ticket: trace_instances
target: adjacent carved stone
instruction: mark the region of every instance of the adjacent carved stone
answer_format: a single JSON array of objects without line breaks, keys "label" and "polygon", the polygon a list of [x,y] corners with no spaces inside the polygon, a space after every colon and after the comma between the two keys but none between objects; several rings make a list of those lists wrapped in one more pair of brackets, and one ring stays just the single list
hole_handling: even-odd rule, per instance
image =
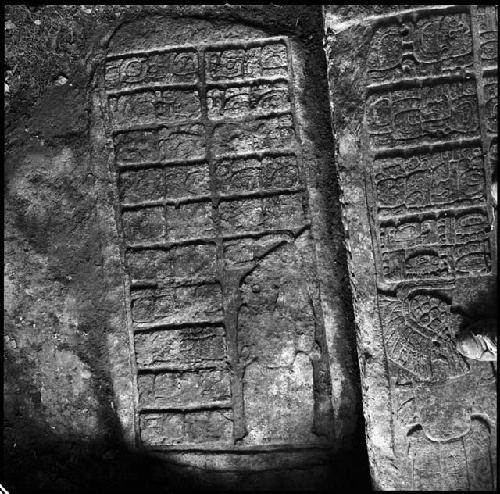
[{"label": "adjacent carved stone", "polygon": [[[339,19],[333,6],[326,9],[327,43],[335,136],[339,144],[337,163],[343,195],[344,217],[351,257],[350,269],[360,338],[358,350],[361,359],[368,441],[375,486],[383,490],[418,490],[441,489],[457,490],[494,489],[496,450],[493,438],[496,430],[495,373],[489,364],[470,361],[456,352],[455,335],[488,296],[496,275],[495,224],[490,184],[495,167],[497,121],[496,40],[496,6],[427,7],[360,19]],[[350,98],[360,103],[344,113],[346,87]]]}]

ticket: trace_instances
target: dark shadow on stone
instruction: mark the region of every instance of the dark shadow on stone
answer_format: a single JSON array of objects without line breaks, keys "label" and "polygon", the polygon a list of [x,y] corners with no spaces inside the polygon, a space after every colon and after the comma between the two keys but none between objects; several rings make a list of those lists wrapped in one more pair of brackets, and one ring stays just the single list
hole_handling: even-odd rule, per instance
[{"label": "dark shadow on stone", "polygon": [[497,285],[493,283],[487,290],[483,290],[474,295],[474,296],[468,303],[463,305],[462,312],[463,316],[473,321],[477,321],[481,319],[498,319],[498,302]]}]

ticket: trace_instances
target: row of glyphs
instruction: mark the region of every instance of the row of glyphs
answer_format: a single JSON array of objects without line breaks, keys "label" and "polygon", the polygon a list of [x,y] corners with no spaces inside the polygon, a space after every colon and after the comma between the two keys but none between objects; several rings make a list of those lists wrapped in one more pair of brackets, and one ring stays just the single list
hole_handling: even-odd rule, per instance
[{"label": "row of glyphs", "polygon": [[486,239],[490,229],[488,218],[485,210],[478,209],[459,212],[446,212],[436,215],[430,213],[426,215],[421,214],[416,216],[400,218],[393,220],[387,219],[380,223],[379,247],[384,251],[409,247],[422,247],[441,246],[462,244],[474,241],[482,241]]},{"label": "row of glyphs", "polygon": [[[144,207],[140,209],[124,211],[122,219],[125,241],[130,244],[139,243],[146,241],[152,242],[190,240],[217,236],[213,217],[214,211],[210,201],[181,204],[177,206],[173,205]],[[283,230],[301,228],[306,222],[301,193],[246,199],[232,199],[222,200],[217,208],[220,219],[220,231],[224,235],[271,230]]]},{"label": "row of glyphs", "polygon": [[283,43],[279,42],[264,45],[246,48],[208,49],[205,54],[207,78],[207,82],[214,81],[239,78],[252,78],[276,76],[288,76],[288,62],[286,46]]},{"label": "row of glyphs", "polygon": [[454,213],[445,211],[439,215],[430,214],[381,221],[379,228],[379,243],[382,267],[381,275],[384,280],[393,282],[407,280],[442,279],[483,275],[491,271],[491,249],[489,236],[490,226],[486,210],[477,209]]},{"label": "row of glyphs", "polygon": [[395,90],[380,94],[376,93],[369,96],[366,103],[366,123],[371,146],[376,149],[382,147],[394,147],[420,143],[465,138],[471,138],[479,136],[479,112],[475,82],[470,80],[424,86],[418,88]]},{"label": "row of glyphs", "polygon": [[408,158],[399,157],[393,158],[379,158],[374,161],[373,171],[376,200],[381,215],[401,214],[439,207],[464,206],[479,203],[486,201],[486,185],[482,150],[476,147],[456,149],[434,153],[422,154],[416,154]]},{"label": "row of glyphs", "polygon": [[[177,89],[142,89],[135,92],[109,96],[109,108],[111,119],[116,127],[157,123],[172,123],[184,120],[200,120],[202,109],[202,104],[198,89],[181,88]],[[290,101],[287,82],[282,82],[267,83],[208,88],[206,96],[209,119],[216,120],[220,118],[259,115],[272,112],[290,110]]]},{"label": "row of glyphs", "polygon": [[[471,16],[468,8],[464,6],[464,11],[442,15],[423,15],[405,14],[390,22],[382,22],[376,28],[371,40],[367,63],[367,82],[373,84],[395,81],[402,77],[429,76],[439,76],[450,73],[473,69],[473,38],[471,26]],[[479,23],[479,50],[482,63],[486,65],[496,64],[498,55],[497,42],[497,6],[477,6],[477,15]]]},{"label": "row of glyphs", "polygon": [[133,55],[116,56],[107,62],[105,69],[105,87],[109,90],[114,90],[155,83],[168,84],[194,84],[200,81],[199,66],[199,56],[204,57],[203,65],[206,69],[202,76],[207,83],[211,82],[238,79],[254,79],[264,77],[288,77],[288,58],[286,46],[282,41],[244,48],[239,47],[209,48],[199,54],[197,50],[188,48]]},{"label": "row of glyphs", "polygon": [[174,165],[165,167],[134,169],[126,169],[119,174],[119,188],[120,198],[123,203],[138,203],[148,201],[172,200],[178,198],[210,195],[210,184],[211,180],[219,193],[224,194],[231,194],[241,192],[259,192],[288,188],[298,187],[301,181],[295,155],[281,155],[249,158],[228,158],[215,161],[214,177],[210,180],[208,163],[204,161],[199,163]]},{"label": "row of glyphs", "polygon": [[194,83],[198,81],[198,57],[195,50],[181,50],[159,53],[147,54],[140,56],[129,56],[121,58],[115,58],[107,62],[105,69],[105,85],[106,89],[119,89],[131,87],[140,84],[147,84],[156,83],[167,84]]},{"label": "row of glyphs", "polygon": [[[131,163],[152,162],[204,158],[207,152],[206,145],[206,128],[200,123],[186,123],[186,124],[161,127],[156,129],[125,131],[117,134],[114,139],[115,150],[117,161],[124,164]],[[264,151],[294,150],[294,137],[293,120],[290,114],[276,117],[268,117],[237,123],[222,123],[215,126],[212,137],[214,142],[212,152],[216,158],[230,154],[254,153]]]},{"label": "row of glyphs", "polygon": [[383,252],[381,256],[381,281],[397,282],[407,280],[421,280],[452,279],[462,277],[468,277],[472,275],[484,275],[491,272],[491,248],[489,240],[483,240],[459,245],[439,247],[398,249],[390,252]]},{"label": "row of glyphs", "polygon": [[409,15],[401,16],[399,20],[388,25],[384,24],[377,28],[371,40],[370,50],[367,60],[367,82],[375,83],[389,81],[402,77],[417,76],[440,75],[447,72],[470,69],[473,63],[473,45],[470,16],[467,12],[448,15],[437,15],[426,17],[420,17]]}]

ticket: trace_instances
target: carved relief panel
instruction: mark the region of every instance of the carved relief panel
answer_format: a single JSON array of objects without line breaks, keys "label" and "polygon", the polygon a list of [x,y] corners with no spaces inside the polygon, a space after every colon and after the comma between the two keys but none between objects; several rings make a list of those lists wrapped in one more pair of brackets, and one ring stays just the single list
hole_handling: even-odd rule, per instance
[{"label": "carved relief panel", "polygon": [[158,43],[152,48],[109,51],[98,90],[116,191],[118,225],[121,230],[135,393],[135,430],[137,445],[154,450],[175,453],[201,450],[206,452],[320,450],[332,449],[334,430],[330,369],[311,217],[309,195],[295,98],[300,90],[294,80],[293,43],[285,36],[244,38],[215,36],[196,43]]},{"label": "carved relief panel", "polygon": [[[340,23],[331,10],[326,11],[330,81],[336,135],[340,142],[337,163],[345,196],[344,216],[352,254],[351,274],[355,288],[361,339],[357,353],[369,355],[378,370],[364,370],[365,406],[375,480],[380,489],[439,489],[462,490],[492,489],[495,484],[496,457],[495,438],[496,423],[495,390],[496,368],[489,363],[469,360],[457,352],[455,340],[459,330],[474,320],[495,316],[491,305],[496,279],[496,222],[491,190],[492,174],[496,168],[497,115],[497,57],[496,53],[497,13],[494,6],[458,6],[414,9]],[[337,114],[345,102],[340,89],[350,84],[360,105],[341,122]],[[351,191],[358,187],[368,199],[365,209]],[[362,248],[353,238],[371,239]],[[379,459],[394,458],[390,466]],[[359,146],[343,144],[359,139]],[[335,66],[345,64],[340,72]]]}]

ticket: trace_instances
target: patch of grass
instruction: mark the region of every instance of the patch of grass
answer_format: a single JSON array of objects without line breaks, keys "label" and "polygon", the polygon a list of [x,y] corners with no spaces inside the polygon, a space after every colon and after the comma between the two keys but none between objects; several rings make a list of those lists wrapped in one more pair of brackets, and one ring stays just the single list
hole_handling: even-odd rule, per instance
[{"label": "patch of grass", "polygon": [[89,38],[95,34],[99,26],[116,18],[117,6],[45,5],[6,5],[5,10],[5,71],[4,75],[5,91],[5,111],[20,114],[26,113],[40,96],[47,86],[54,83],[61,76],[68,77],[77,72],[76,68],[85,58],[90,47]]}]

